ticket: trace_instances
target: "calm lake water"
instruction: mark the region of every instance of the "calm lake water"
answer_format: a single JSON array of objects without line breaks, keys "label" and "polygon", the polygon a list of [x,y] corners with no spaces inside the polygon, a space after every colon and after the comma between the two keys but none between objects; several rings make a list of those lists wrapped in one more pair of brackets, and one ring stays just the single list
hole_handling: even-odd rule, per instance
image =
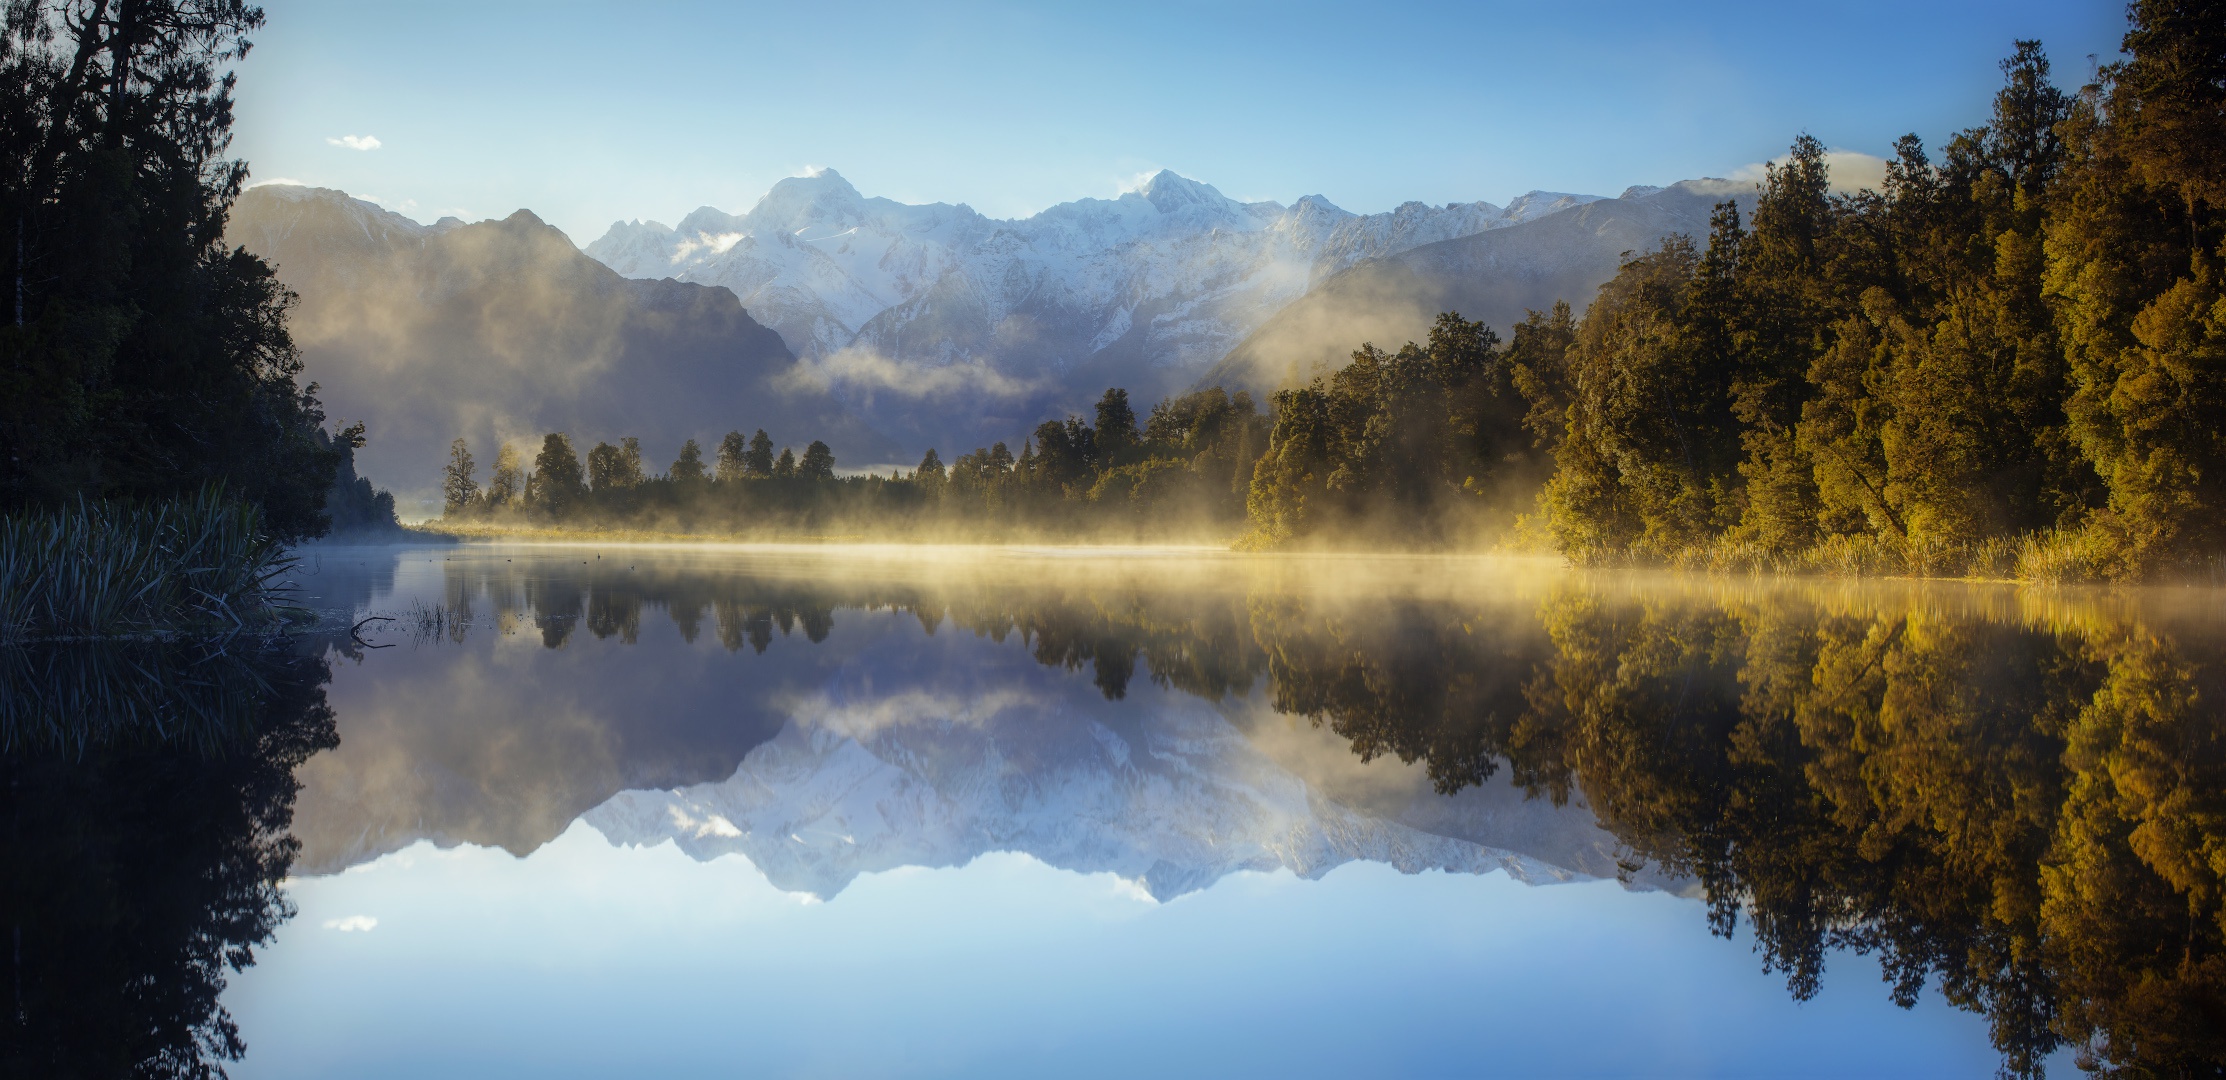
[{"label": "calm lake water", "polygon": [[467,545],[309,550],[299,580],[323,622],[280,657],[176,650],[5,656],[16,1012],[7,1059],[36,1075],[189,1074],[192,1060],[241,1053],[233,1077],[738,1076],[1989,1076],[2002,1066],[2076,1076],[2080,1047],[2104,1061],[2218,1054],[2226,814],[2220,595],[1577,575],[1546,563],[1089,552]]}]

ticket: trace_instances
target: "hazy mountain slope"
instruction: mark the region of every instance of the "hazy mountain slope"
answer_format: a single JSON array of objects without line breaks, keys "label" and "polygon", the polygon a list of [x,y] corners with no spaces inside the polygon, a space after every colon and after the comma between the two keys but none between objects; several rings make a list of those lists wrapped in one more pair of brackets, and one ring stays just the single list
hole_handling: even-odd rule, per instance
[{"label": "hazy mountain slope", "polygon": [[1612,277],[1626,252],[1646,250],[1668,234],[1686,233],[1705,243],[1712,206],[1729,196],[1751,205],[1751,186],[1703,179],[1661,188],[1633,188],[1617,199],[1594,201],[1506,228],[1425,245],[1356,264],[1326,279],[1302,298],[1281,309],[1213,365],[1198,383],[1261,393],[1304,378],[1317,369],[1340,367],[1363,341],[1394,349],[1408,340],[1424,340],[1430,324],[1441,311],[1453,310],[1496,327],[1503,336],[1532,309],[1543,310],[1565,298],[1581,313],[1600,284]]},{"label": "hazy mountain slope", "polygon": [[291,322],[306,365],[334,421],[366,421],[371,442],[357,457],[360,470],[407,500],[434,493],[450,438],[465,435],[484,464],[491,464],[495,438],[515,439],[529,458],[545,431],[566,430],[583,450],[597,440],[639,435],[654,464],[671,460],[683,438],[714,439],[728,429],[762,427],[797,445],[821,436],[852,462],[883,460],[892,447],[824,394],[784,383],[797,363],[776,334],[752,320],[729,290],[667,280],[627,280],[579,252],[564,235],[524,210],[500,221],[423,226],[336,191],[272,185],[244,192],[232,214],[229,238],[268,260],[301,300]]},{"label": "hazy mountain slope", "polygon": [[673,227],[645,221],[619,222],[585,250],[630,278],[664,277],[727,286],[805,360],[805,372],[902,441],[959,450],[996,438],[1014,438],[1044,416],[1085,408],[1106,385],[1124,385],[1143,403],[1183,388],[1253,328],[1323,278],[1359,260],[1518,224],[1589,201],[1593,197],[1533,192],[1505,208],[1482,202],[1433,207],[1411,202],[1383,215],[1353,215],[1314,195],[1292,205],[1232,200],[1210,186],[1164,171],[1118,199],[1078,199],[1018,221],[991,220],[962,205],[913,206],[861,195],[838,173],[784,179],[744,216],[702,207]]}]

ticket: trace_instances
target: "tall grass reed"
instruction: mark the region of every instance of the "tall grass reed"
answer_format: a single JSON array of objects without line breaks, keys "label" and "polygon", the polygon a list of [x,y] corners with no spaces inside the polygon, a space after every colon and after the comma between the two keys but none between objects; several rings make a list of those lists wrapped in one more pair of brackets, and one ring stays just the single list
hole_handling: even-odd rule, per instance
[{"label": "tall grass reed", "polygon": [[0,643],[50,642],[221,636],[274,630],[300,610],[285,602],[283,577],[296,563],[264,530],[256,506],[228,499],[221,488],[212,486],[195,495],[148,503],[82,501],[60,510],[28,511],[0,518]]}]

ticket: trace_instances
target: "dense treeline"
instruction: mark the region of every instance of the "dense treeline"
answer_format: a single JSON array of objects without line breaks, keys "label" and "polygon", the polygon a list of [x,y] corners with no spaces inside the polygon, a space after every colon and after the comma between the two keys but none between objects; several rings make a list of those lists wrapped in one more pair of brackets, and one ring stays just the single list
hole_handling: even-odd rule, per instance
[{"label": "dense treeline", "polygon": [[285,323],[291,298],[262,261],[222,242],[227,213],[247,174],[244,163],[225,158],[233,116],[233,75],[219,69],[245,55],[263,12],[238,0],[68,0],[8,5],[0,43],[0,266],[0,509],[57,505],[77,496],[153,498],[184,494],[213,484],[259,505],[271,530],[288,539],[321,534],[339,452],[316,437],[323,417],[312,391],[297,384],[301,366]]},{"label": "dense treeline", "polygon": [[1913,135],[1901,140],[1881,191],[1833,196],[1820,143],[1804,136],[1768,174],[1748,220],[1733,201],[1720,205],[1705,245],[1677,236],[1629,259],[1578,320],[1566,306],[1530,316],[1504,352],[1448,317],[1425,350],[1411,345],[1394,357],[1363,347],[1350,368],[1275,397],[1276,431],[1253,484],[1253,517],[1263,539],[1414,532],[1471,494],[1518,490],[1531,477],[1548,476],[1529,527],[1577,562],[2130,580],[2197,569],[2226,551],[2226,327],[2217,169],[2226,159],[2226,17],[2212,5],[2156,2],[2134,5],[2127,54],[2075,98],[2056,89],[2038,43],[2018,42],[1989,124],[1953,137],[1935,160]]},{"label": "dense treeline", "polygon": [[1230,535],[1242,528],[1248,480],[1269,426],[1247,394],[1210,389],[1162,401],[1140,425],[1125,390],[1109,388],[1094,409],[1094,422],[1077,416],[1041,423],[1024,442],[1017,458],[1003,441],[945,461],[931,448],[916,469],[839,477],[830,447],[815,439],[800,456],[759,429],[751,436],[731,431],[710,454],[690,439],[667,469],[651,475],[636,437],[598,444],[582,456],[566,433],[547,434],[530,464],[511,443],[501,445],[482,485],[477,460],[463,439],[453,442],[443,482],[448,522],[714,531],[744,534],[871,532],[953,537]]},{"label": "dense treeline", "polygon": [[2132,579],[2186,571],[2226,553],[2226,254],[2219,171],[2226,158],[2226,15],[2210,4],[2155,0],[2132,5],[2127,54],[2076,97],[2057,90],[2038,42],[2018,42],[1988,124],[1953,137],[1936,157],[1905,136],[1880,191],[1832,195],[1821,143],[1804,135],[1768,173],[1747,219],[1734,201],[1719,206],[1704,246],[1679,235],[1632,257],[1583,312],[1533,313],[1505,351],[1449,319],[1425,349],[1357,352],[1352,367],[1275,397],[1276,430],[1253,483],[1253,519],[1265,539],[1407,530],[1463,496],[1549,473],[1529,526],[1576,562]]}]

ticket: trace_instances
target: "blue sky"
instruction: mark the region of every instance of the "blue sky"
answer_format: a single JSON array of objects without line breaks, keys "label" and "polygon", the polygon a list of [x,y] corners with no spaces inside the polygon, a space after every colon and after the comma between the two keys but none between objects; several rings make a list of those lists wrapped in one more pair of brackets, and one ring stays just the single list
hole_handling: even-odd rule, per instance
[{"label": "blue sky", "polygon": [[1073,197],[1108,197],[1164,166],[1235,196],[1285,201],[1316,192],[1358,213],[1386,210],[1405,200],[1502,202],[1532,188],[1614,195],[1627,185],[1725,174],[1779,154],[1803,130],[1836,148],[1880,154],[1908,130],[1932,144],[1983,119],[2012,38],[2042,38],[2067,89],[2116,52],[2124,7],[2108,0],[1824,3],[1245,4],[445,3],[265,1],[270,21],[242,69],[236,149],[262,181],[284,179],[341,188],[428,221],[447,213],[475,220],[529,207],[584,245],[621,217],[673,221],[700,204],[745,211],[773,182],[816,166],[836,168],[869,196],[966,203],[993,216],[1022,216]]}]

